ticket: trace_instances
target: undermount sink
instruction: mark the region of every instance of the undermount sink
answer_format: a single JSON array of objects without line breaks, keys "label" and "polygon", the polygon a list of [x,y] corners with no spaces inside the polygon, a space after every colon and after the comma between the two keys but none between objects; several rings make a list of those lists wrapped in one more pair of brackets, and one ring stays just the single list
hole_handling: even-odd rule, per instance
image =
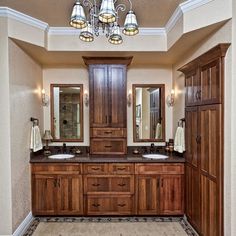
[{"label": "undermount sink", "polygon": [[143,158],[152,159],[167,159],[168,157],[168,156],[160,154],[146,154],[141,156],[145,157]]},{"label": "undermount sink", "polygon": [[68,154],[55,154],[57,155],[52,155],[48,156],[48,158],[55,159],[69,159],[74,157],[76,155]]}]

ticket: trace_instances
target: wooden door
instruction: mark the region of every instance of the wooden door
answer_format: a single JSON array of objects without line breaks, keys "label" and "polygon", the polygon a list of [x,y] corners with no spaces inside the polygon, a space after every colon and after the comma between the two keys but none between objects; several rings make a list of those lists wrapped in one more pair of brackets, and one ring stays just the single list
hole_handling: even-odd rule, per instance
[{"label": "wooden door", "polygon": [[216,182],[211,180],[207,177],[205,175],[201,175],[201,234],[204,236],[217,236],[224,235],[221,233],[220,212],[221,208],[219,208],[218,203],[217,183]]},{"label": "wooden door", "polygon": [[33,214],[36,215],[55,215],[57,210],[57,203],[56,199],[57,191],[57,176],[55,175],[44,174],[44,175],[37,174],[32,176],[32,202]]},{"label": "wooden door", "polygon": [[141,215],[154,215],[158,213],[159,207],[159,203],[160,201],[158,191],[159,193],[159,177],[157,176],[138,176],[137,181],[138,192],[137,190],[138,198],[138,204],[137,202],[138,208],[138,214]]},{"label": "wooden door", "polygon": [[126,66],[124,65],[109,65],[108,67],[109,93],[109,127],[126,127],[126,110],[127,106],[126,100],[127,102],[126,89]]},{"label": "wooden door", "polygon": [[197,231],[201,230],[200,229],[201,220],[200,215],[200,177],[198,168],[196,168],[191,165],[187,163],[186,166],[185,185],[185,190],[186,214],[190,222]]},{"label": "wooden door", "polygon": [[61,215],[78,215],[83,214],[83,206],[82,181],[82,177],[77,175],[59,175],[58,178],[58,185],[57,183],[58,191],[57,193],[58,197],[57,203],[58,207],[58,214]]},{"label": "wooden door", "polygon": [[199,102],[200,97],[199,96],[199,84],[198,73],[198,69],[196,68],[191,71],[188,72],[185,77],[185,104],[186,106],[190,106],[197,105]]},{"label": "wooden door", "polygon": [[217,104],[215,105],[211,105],[203,106],[199,107],[199,128],[201,136],[199,142],[200,165],[201,183],[201,229],[203,235],[216,236],[223,235],[223,181],[222,183],[223,175],[223,163],[222,136],[223,134],[221,120],[221,105]]},{"label": "wooden door", "polygon": [[109,126],[109,118],[108,103],[109,105],[108,98],[108,72],[107,65],[90,65],[89,69],[90,77],[89,79],[90,83],[90,127],[105,127]]},{"label": "wooden door", "polygon": [[217,59],[200,67],[200,88],[198,92],[198,96],[201,104],[208,104],[221,103],[221,99],[222,97],[221,95],[223,87],[222,83],[220,67],[220,58],[217,58]]},{"label": "wooden door", "polygon": [[186,127],[185,127],[186,147],[186,161],[192,165],[196,167],[198,167],[198,155],[197,157],[198,151],[198,147],[197,143],[199,138],[198,133],[198,118],[197,120],[198,115],[198,111],[197,107],[189,107],[185,109]]},{"label": "wooden door", "polygon": [[160,214],[171,215],[179,215],[184,214],[184,194],[183,196],[184,188],[184,176],[182,175],[161,175],[160,180]]}]

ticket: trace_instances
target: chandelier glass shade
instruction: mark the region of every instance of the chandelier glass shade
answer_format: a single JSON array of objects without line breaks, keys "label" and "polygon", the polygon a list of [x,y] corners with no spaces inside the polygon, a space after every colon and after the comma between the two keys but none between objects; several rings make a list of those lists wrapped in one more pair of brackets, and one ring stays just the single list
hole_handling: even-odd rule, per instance
[{"label": "chandelier glass shade", "polygon": [[[70,22],[71,26],[77,29],[81,29],[80,36],[79,38],[83,41],[87,42],[91,42],[94,40],[94,36],[98,36],[101,34],[105,34],[109,42],[116,45],[121,44],[123,41],[119,24],[118,25],[119,18],[118,13],[126,11],[126,6],[124,3],[115,5],[118,0],[77,0],[74,5],[72,11]],[[122,33],[128,36],[133,36],[139,33],[138,25],[136,16],[132,8],[132,4],[131,0],[125,0],[129,3],[130,9],[126,16]],[[86,18],[85,8],[89,10]]]}]

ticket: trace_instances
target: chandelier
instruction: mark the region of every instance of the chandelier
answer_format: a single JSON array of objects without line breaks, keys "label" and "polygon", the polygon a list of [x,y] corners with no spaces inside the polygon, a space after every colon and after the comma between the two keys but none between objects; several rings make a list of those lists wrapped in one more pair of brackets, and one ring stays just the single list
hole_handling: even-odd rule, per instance
[{"label": "chandelier", "polygon": [[[94,40],[94,36],[98,36],[101,34],[105,34],[109,42],[117,45],[122,43],[123,41],[120,31],[120,27],[118,23],[119,18],[118,13],[126,11],[126,5],[122,3],[115,6],[117,0],[92,0],[81,0],[81,2],[78,0],[74,4],[71,16],[70,25],[75,28],[81,30],[79,38],[83,41],[87,42],[91,42]],[[137,35],[139,31],[136,16],[132,8],[132,4],[131,0],[127,0],[129,3],[129,7],[130,7],[125,19],[124,26],[122,31],[124,35],[131,36]],[[88,9],[88,16],[85,15],[84,7]]]}]

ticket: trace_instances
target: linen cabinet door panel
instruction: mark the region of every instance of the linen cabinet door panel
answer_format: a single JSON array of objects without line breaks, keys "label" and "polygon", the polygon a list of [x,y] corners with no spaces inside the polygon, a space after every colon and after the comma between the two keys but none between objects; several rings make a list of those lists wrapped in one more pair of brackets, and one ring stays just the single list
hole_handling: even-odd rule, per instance
[{"label": "linen cabinet door panel", "polygon": [[185,131],[186,139],[186,161],[196,167],[198,167],[198,142],[197,144],[198,138],[198,108],[196,107],[190,107],[192,108],[187,108],[185,109],[186,125]]},{"label": "linen cabinet door panel", "polygon": [[221,103],[222,84],[221,77],[220,64],[220,60],[219,58],[207,64],[201,66],[200,69],[200,84],[201,88],[199,91],[199,97],[202,105],[203,104],[208,104]]},{"label": "linen cabinet door panel", "polygon": [[56,199],[57,193],[57,176],[55,175],[43,175],[37,174],[32,176],[32,202],[33,214],[36,215],[55,215],[57,211],[57,203]]},{"label": "linen cabinet door panel", "polygon": [[82,178],[81,176],[73,175],[59,175],[58,178],[58,214],[63,215],[78,215],[83,214],[83,206],[82,201],[83,203],[83,197]]},{"label": "linen cabinet door panel", "polygon": [[210,175],[211,177],[216,178],[219,176],[219,169],[222,164],[221,163],[222,150],[221,135],[223,135],[222,131],[221,122],[221,105],[210,105],[206,106],[199,107],[199,112],[200,134],[201,134],[200,141],[200,149],[201,167],[201,171],[206,173]]},{"label": "linen cabinet door panel", "polygon": [[217,183],[209,179],[205,176],[201,174],[201,232],[203,236],[218,236],[223,234],[221,234],[219,215],[219,207],[217,207],[217,200],[218,202],[217,195]]},{"label": "linen cabinet door panel", "polygon": [[199,94],[198,96],[199,86],[198,71],[199,70],[195,69],[187,73],[185,77],[185,102],[186,106],[190,106],[197,105],[199,101]]},{"label": "linen cabinet door panel", "polygon": [[109,89],[109,121],[110,127],[126,127],[126,106],[127,108],[126,101],[126,66],[122,65],[111,65],[108,67]]},{"label": "linen cabinet door panel", "polygon": [[138,191],[137,189],[138,198],[137,202],[138,212],[139,215],[150,215],[157,214],[159,209],[159,203],[160,201],[158,191],[159,193],[159,178],[156,176],[138,176],[137,179],[137,185]]},{"label": "linen cabinet door panel", "polygon": [[109,125],[109,120],[108,99],[108,85],[107,70],[107,66],[105,65],[92,65],[89,67],[90,79],[90,126],[93,127],[108,127]]},{"label": "linen cabinet door panel", "polygon": [[184,179],[183,181],[184,176],[182,175],[162,175],[160,180],[161,184],[160,189],[160,214],[169,215],[177,215],[184,214],[184,197],[183,193],[184,187]]}]

